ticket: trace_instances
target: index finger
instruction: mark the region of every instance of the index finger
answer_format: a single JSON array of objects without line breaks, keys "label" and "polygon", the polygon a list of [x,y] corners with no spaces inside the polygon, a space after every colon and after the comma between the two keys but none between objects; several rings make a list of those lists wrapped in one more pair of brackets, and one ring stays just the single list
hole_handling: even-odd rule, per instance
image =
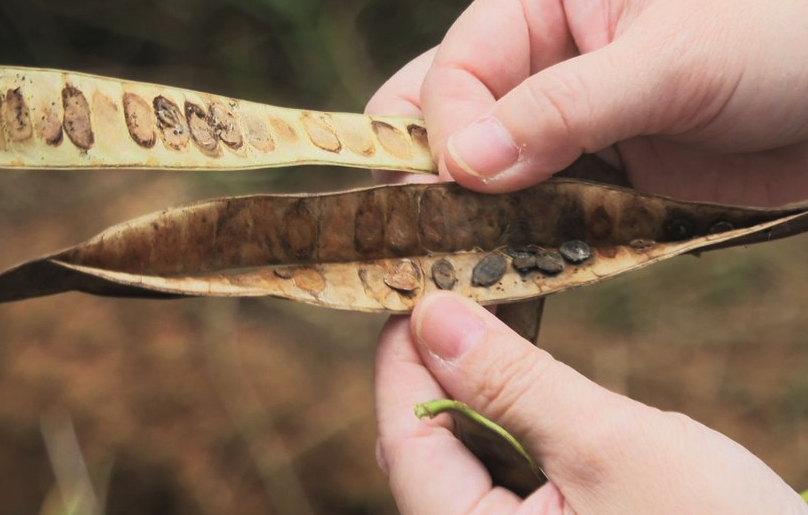
[{"label": "index finger", "polygon": [[434,515],[459,515],[469,513],[476,509],[481,513],[507,513],[516,509],[521,501],[515,494],[504,489],[492,487],[491,479],[484,467],[453,435],[446,425],[447,419],[419,420],[412,409],[416,403],[446,396],[444,392],[422,362],[409,328],[408,318],[394,317],[389,320],[381,336],[376,363],[376,406],[379,434],[379,450],[394,494],[402,514]]},{"label": "index finger", "polygon": [[421,93],[421,104],[429,128],[431,145],[441,152],[450,136],[487,113],[499,99],[534,73],[576,55],[577,49],[569,29],[562,2],[546,0],[527,2],[508,0],[477,0],[457,20],[441,43],[432,66],[426,75]]}]

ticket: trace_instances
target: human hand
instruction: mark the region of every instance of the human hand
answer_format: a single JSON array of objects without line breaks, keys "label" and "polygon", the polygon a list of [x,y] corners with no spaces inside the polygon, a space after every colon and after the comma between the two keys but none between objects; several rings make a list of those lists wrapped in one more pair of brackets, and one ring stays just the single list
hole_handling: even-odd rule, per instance
[{"label": "human hand", "polygon": [[[761,461],[735,442],[680,414],[662,412],[603,389],[514,334],[487,310],[460,296],[442,292],[427,296],[415,309],[411,323],[404,317],[390,319],[383,332],[376,364],[376,391],[379,434],[379,461],[388,478],[402,515],[526,512],[545,515],[607,515],[611,514],[700,515],[731,514],[735,515],[808,514],[806,502]],[[447,396],[464,402],[509,430],[540,463],[550,481],[523,501],[507,490],[493,486],[485,469],[449,431],[450,418],[419,421],[412,412],[415,403]]]},{"label": "human hand", "polygon": [[808,198],[808,94],[808,64],[804,49],[808,47],[808,3],[790,0],[774,4],[755,0],[627,0],[616,2],[585,0],[550,1],[476,0],[456,22],[438,48],[420,57],[391,79],[368,104],[369,113],[424,115],[434,155],[444,178],[452,177],[469,188],[490,192],[512,191],[539,182],[569,164],[583,152],[598,152],[609,161],[622,166],[636,188],[681,198],[743,204],[774,205]]}]

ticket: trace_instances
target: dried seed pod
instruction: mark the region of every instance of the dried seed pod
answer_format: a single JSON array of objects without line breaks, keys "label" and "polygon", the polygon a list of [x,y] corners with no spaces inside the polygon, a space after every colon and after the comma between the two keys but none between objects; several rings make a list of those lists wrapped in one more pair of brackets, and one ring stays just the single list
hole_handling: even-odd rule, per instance
[{"label": "dried seed pod", "polygon": [[0,168],[132,168],[206,170],[252,169],[310,163],[428,173],[436,173],[421,120],[371,116],[349,113],[328,113],[290,109],[175,88],[62,71],[22,68],[0,67]]},{"label": "dried seed pod", "polygon": [[447,259],[440,259],[434,263],[431,270],[433,280],[438,288],[444,290],[452,290],[457,282],[454,266]]},{"label": "dried seed pod", "polygon": [[558,251],[552,250],[541,250],[536,253],[535,262],[536,260],[536,268],[543,273],[549,275],[556,275],[560,273],[564,270],[565,266],[563,257]]},{"label": "dried seed pod", "polygon": [[573,264],[579,264],[591,258],[592,256],[592,252],[590,247],[586,242],[579,240],[571,240],[563,243],[559,248],[559,252],[564,259]]},{"label": "dried seed pod", "polygon": [[507,261],[503,255],[497,252],[488,254],[476,264],[472,272],[471,284],[475,286],[486,287],[494,285],[502,279],[507,270]]}]

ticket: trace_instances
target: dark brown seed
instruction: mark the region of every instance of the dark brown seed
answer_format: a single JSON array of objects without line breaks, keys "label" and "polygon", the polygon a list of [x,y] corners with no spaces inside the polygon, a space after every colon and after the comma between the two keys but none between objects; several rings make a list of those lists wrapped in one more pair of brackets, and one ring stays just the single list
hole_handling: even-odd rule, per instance
[{"label": "dark brown seed", "polygon": [[157,125],[161,132],[161,137],[166,147],[176,150],[184,149],[187,145],[190,138],[187,126],[179,107],[167,98],[162,96],[157,96],[153,101],[154,110],[157,121]]},{"label": "dark brown seed", "polygon": [[507,268],[507,261],[504,255],[497,252],[487,255],[477,263],[472,272],[471,284],[474,286],[487,287],[492,286],[502,279],[506,272]]},{"label": "dark brown seed", "polygon": [[384,276],[384,283],[391,288],[405,293],[409,293],[414,291],[420,287],[421,283],[421,274],[420,269],[411,259],[402,259],[396,263],[394,270]]},{"label": "dark brown seed", "polygon": [[71,85],[67,85],[62,91],[62,97],[64,113],[63,123],[64,131],[75,146],[83,150],[89,150],[94,143],[94,136],[91,123],[90,108],[88,103],[83,93],[79,90]]},{"label": "dark brown seed", "polygon": [[573,264],[579,264],[591,258],[592,254],[591,248],[586,242],[579,240],[571,240],[563,243],[559,248],[559,252],[564,259]]},{"label": "dark brown seed", "polygon": [[210,123],[208,115],[203,108],[190,102],[185,102],[185,114],[192,139],[203,153],[211,156],[215,156],[219,154],[218,143],[218,139]]},{"label": "dark brown seed", "polygon": [[3,105],[3,117],[10,141],[21,142],[31,138],[33,130],[30,118],[30,112],[20,91],[20,87],[15,89],[9,89],[6,94],[5,101]]},{"label": "dark brown seed", "polygon": [[541,250],[536,253],[535,259],[536,263],[535,267],[544,274],[551,275],[556,275],[562,272],[565,266],[563,257],[558,251],[552,250]]},{"label": "dark brown seed", "polygon": [[126,124],[130,135],[137,144],[145,148],[152,148],[156,141],[156,134],[153,127],[154,123],[152,112],[147,102],[141,97],[135,94],[127,92],[123,97],[123,105]]},{"label": "dark brown seed", "polygon": [[711,226],[709,230],[709,234],[717,234],[727,232],[735,229],[734,225],[730,222],[726,221],[718,221]]},{"label": "dark brown seed", "polygon": [[683,217],[676,217],[666,221],[664,228],[664,232],[666,240],[671,241],[682,241],[690,238],[694,236],[696,226],[694,221],[692,219]]},{"label": "dark brown seed", "polygon": [[440,259],[434,263],[431,269],[432,277],[433,280],[439,289],[446,290],[452,290],[457,282],[455,271],[453,266],[447,259]]},{"label": "dark brown seed", "polygon": [[535,252],[529,250],[506,248],[505,253],[513,259],[511,263],[514,269],[521,273],[527,273],[536,268],[536,257]]}]

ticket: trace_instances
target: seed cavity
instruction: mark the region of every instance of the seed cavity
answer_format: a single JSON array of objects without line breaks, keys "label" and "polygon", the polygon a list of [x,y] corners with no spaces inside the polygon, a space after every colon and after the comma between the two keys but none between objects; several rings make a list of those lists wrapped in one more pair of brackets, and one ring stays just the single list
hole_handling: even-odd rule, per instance
[{"label": "seed cavity", "polygon": [[344,146],[350,151],[355,154],[366,157],[370,157],[376,153],[376,147],[368,129],[367,123],[364,119],[358,120],[352,117],[342,116],[336,116],[333,120],[336,130],[339,135]]},{"label": "seed cavity", "polygon": [[210,104],[210,116],[209,121],[212,126],[215,133],[224,144],[234,150],[241,148],[243,144],[243,136],[239,130],[236,117],[233,111],[229,107],[217,102]]},{"label": "seed cavity", "polygon": [[395,290],[405,293],[411,293],[420,288],[422,275],[419,266],[413,261],[409,259],[402,259],[397,262],[392,271],[385,275],[383,279],[386,285]]},{"label": "seed cavity", "polygon": [[90,108],[86,98],[81,91],[71,85],[66,85],[62,91],[62,98],[64,114],[63,123],[64,130],[68,137],[75,146],[85,151],[90,149],[94,143],[94,136],[91,121]]},{"label": "seed cavity", "polygon": [[20,88],[10,89],[6,92],[5,101],[2,105],[4,122],[10,141],[15,142],[21,142],[31,138],[33,134],[33,130],[30,117],[30,112],[21,93]]},{"label": "seed cavity", "polygon": [[303,112],[299,117],[309,138],[313,144],[320,148],[329,152],[337,153],[341,151],[342,147],[341,143],[337,135],[330,122],[330,117],[324,113]]},{"label": "seed cavity", "polygon": [[495,284],[501,280],[507,271],[507,261],[504,255],[498,252],[494,252],[487,255],[476,264],[472,271],[471,284],[474,286],[489,287]]},{"label": "seed cavity", "polygon": [[306,266],[293,267],[293,277],[292,279],[296,287],[297,287],[313,296],[319,295],[326,288],[326,280],[322,273],[314,267]]},{"label": "seed cavity", "polygon": [[287,122],[280,118],[270,116],[269,121],[272,128],[275,132],[278,140],[288,144],[297,143],[298,137],[295,131]]},{"label": "seed cavity", "polygon": [[440,259],[432,265],[431,270],[432,278],[438,288],[444,290],[452,290],[457,283],[457,279],[454,267],[447,259]]},{"label": "seed cavity", "polygon": [[191,102],[185,102],[185,114],[191,136],[194,142],[203,153],[212,157],[216,157],[221,154],[218,145],[218,139],[207,114],[203,108]]},{"label": "seed cavity", "polygon": [[268,129],[267,125],[261,118],[251,115],[245,115],[243,119],[247,139],[250,145],[257,150],[264,153],[269,153],[275,150],[275,143]]},{"label": "seed cavity", "polygon": [[429,146],[427,131],[425,127],[415,124],[410,124],[407,128],[408,133],[412,141],[416,144],[428,150]]},{"label": "seed cavity", "polygon": [[565,260],[573,264],[580,264],[592,257],[592,251],[590,247],[586,242],[579,240],[572,240],[563,242],[559,248],[559,252]]},{"label": "seed cavity", "polygon": [[293,257],[299,259],[307,259],[314,253],[318,239],[318,225],[317,220],[305,203],[305,198],[295,202],[283,215],[281,231],[282,244],[286,251]]},{"label": "seed cavity", "polygon": [[157,120],[157,125],[160,130],[160,135],[162,140],[166,147],[175,150],[182,150],[186,148],[190,139],[188,127],[178,106],[170,100],[161,95],[156,97],[153,101],[154,112]]},{"label": "seed cavity", "polygon": [[401,159],[409,159],[412,154],[409,143],[400,130],[386,122],[376,120],[372,120],[371,125],[373,130],[376,134],[382,147],[390,154]]},{"label": "seed cavity", "polygon": [[133,93],[128,92],[123,95],[123,104],[125,120],[131,138],[140,146],[146,148],[152,148],[156,142],[156,134],[153,128],[155,123],[151,108],[143,98]]},{"label": "seed cavity", "polygon": [[50,146],[57,146],[63,141],[63,130],[59,114],[56,109],[55,103],[41,105],[37,110],[34,122],[34,127],[37,134]]}]

